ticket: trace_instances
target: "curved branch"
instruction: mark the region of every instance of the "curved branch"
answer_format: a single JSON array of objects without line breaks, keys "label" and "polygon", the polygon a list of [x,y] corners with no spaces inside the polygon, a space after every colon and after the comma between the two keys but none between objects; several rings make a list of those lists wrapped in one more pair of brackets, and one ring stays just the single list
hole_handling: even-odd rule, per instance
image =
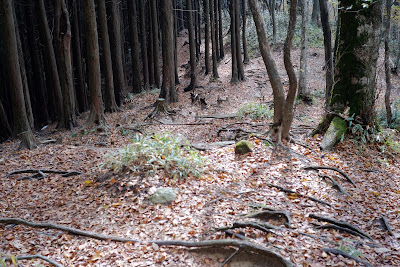
[{"label": "curved branch", "polygon": [[343,176],[346,180],[355,186],[356,186],[355,182],[344,172],[341,170],[334,167],[324,166],[307,166],[302,169],[307,170],[317,170],[322,169],[333,170],[337,172]]},{"label": "curved branch", "polygon": [[[64,266],[42,255],[23,255],[25,256],[19,256],[14,258],[17,260],[22,260],[37,259],[41,259],[48,262],[53,265],[57,267],[62,267]],[[1,260],[8,261],[12,261],[12,258],[10,257],[6,257],[8,258],[4,258]]]}]

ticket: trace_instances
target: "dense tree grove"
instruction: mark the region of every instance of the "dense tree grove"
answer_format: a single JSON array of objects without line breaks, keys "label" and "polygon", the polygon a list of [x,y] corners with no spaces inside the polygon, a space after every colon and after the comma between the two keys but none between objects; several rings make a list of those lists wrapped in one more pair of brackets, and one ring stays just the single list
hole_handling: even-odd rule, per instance
[{"label": "dense tree grove", "polygon": [[[178,101],[176,86],[179,82],[178,67],[178,37],[186,37],[189,50],[190,83],[183,91],[191,91],[196,88],[198,71],[203,68],[206,75],[211,74],[213,79],[219,79],[218,64],[226,55],[227,43],[230,50],[229,59],[232,69],[231,83],[236,83],[245,79],[244,65],[250,61],[246,28],[250,14],[247,0],[176,0],[172,1],[144,0],[103,1],[99,0],[65,0],[55,1],[1,0],[0,65],[1,88],[0,101],[0,137],[2,141],[12,137],[20,137],[24,146],[35,147],[33,132],[50,123],[56,123],[58,128],[71,129],[78,126],[77,115],[90,110],[90,115],[86,126],[106,123],[103,112],[117,112],[129,93],[135,94],[151,88],[160,88],[160,96],[168,103]],[[284,47],[285,66],[288,71],[290,90],[289,99],[284,100],[281,90],[274,93],[281,103],[288,102],[290,107],[279,107],[274,123],[284,138],[288,138],[293,112],[293,103],[297,88],[296,76],[290,58],[296,13],[303,10],[303,29],[307,22],[306,14],[312,10],[311,22],[322,25],[325,39],[326,57],[326,108],[338,111],[348,104],[341,99],[361,102],[350,106],[351,112],[362,117],[365,124],[372,121],[373,111],[364,109],[362,102],[373,108],[373,91],[376,61],[371,57],[371,69],[363,68],[369,73],[361,74],[346,69],[348,57],[341,54],[349,54],[348,48],[360,49],[365,43],[343,44],[358,32],[357,26],[349,27],[346,22],[364,26],[369,21],[381,21],[382,12],[376,3],[369,5],[349,0],[341,4],[337,12],[338,30],[335,69],[333,63],[332,42],[327,0],[299,2],[300,8],[281,1],[252,1],[252,12],[259,3],[269,12],[273,30],[271,34],[272,46],[277,42],[276,21],[277,12],[288,12],[290,7],[291,17],[288,38]],[[340,88],[345,88],[354,75],[366,76],[371,83],[352,97]],[[304,95],[305,89],[306,69],[302,69],[300,96]],[[354,12],[366,18],[354,22],[349,8],[360,8]],[[260,50],[268,47],[268,36],[260,38]],[[374,34],[372,46],[377,47],[379,40]],[[274,66],[266,53],[266,66]],[[301,66],[306,66],[306,56],[303,52]],[[362,62],[355,52],[353,63]],[[377,51],[373,50],[365,52],[376,57]],[[279,83],[272,80],[272,87],[276,89]],[[306,36],[303,32],[303,47],[306,42]],[[373,27],[380,30],[380,24],[376,23]],[[334,85],[333,74],[337,80]]]}]

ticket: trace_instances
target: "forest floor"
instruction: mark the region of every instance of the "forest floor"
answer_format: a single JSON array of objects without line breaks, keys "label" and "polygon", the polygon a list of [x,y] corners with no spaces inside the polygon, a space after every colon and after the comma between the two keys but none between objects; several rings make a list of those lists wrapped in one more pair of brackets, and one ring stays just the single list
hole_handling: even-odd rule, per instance
[{"label": "forest floor", "polygon": [[[235,123],[263,124],[260,130],[268,130],[267,122],[248,119],[202,119],[203,125],[169,125],[165,123],[198,123],[196,116],[231,114],[246,102],[272,101],[272,92],[262,58],[253,58],[245,67],[246,80],[236,85],[230,84],[231,63],[229,53],[219,64],[219,80],[213,81],[200,70],[199,82],[203,87],[195,90],[209,103],[205,109],[198,103],[191,104],[190,93],[182,92],[189,80],[185,67],[180,68],[179,102],[169,105],[178,112],[175,116],[161,115],[155,120],[143,121],[151,112],[158,93],[147,93],[135,96],[124,104],[121,112],[106,115],[108,126],[99,130],[95,127],[88,129],[78,128],[72,131],[56,131],[52,125],[37,133],[39,140],[55,139],[59,142],[40,146],[36,149],[17,151],[18,141],[14,140],[0,144],[0,218],[15,217],[36,223],[47,222],[113,236],[128,237],[137,240],[176,240],[195,241],[231,238],[223,232],[214,229],[249,220],[244,215],[260,211],[264,208],[288,212],[291,218],[290,229],[282,225],[269,233],[250,227],[234,230],[249,241],[267,248],[283,256],[297,266],[354,266],[360,264],[351,259],[325,252],[322,248],[333,248],[346,252],[375,266],[400,266],[400,171],[399,156],[393,152],[383,152],[374,144],[365,146],[351,139],[346,139],[330,152],[321,151],[319,147],[322,136],[307,136],[320,121],[323,113],[324,63],[324,49],[309,50],[309,87],[314,98],[313,105],[297,102],[292,132],[297,144],[286,143],[286,149],[267,145],[259,139],[250,136],[254,151],[243,156],[235,156],[233,145],[201,152],[211,169],[199,178],[173,179],[159,172],[152,177],[125,172],[115,176],[98,167],[104,160],[103,155],[128,145],[135,131],[123,130],[125,126],[140,127],[143,132],[169,132],[183,135],[190,143],[218,141],[225,137],[217,136],[217,131],[227,125],[248,130],[248,125]],[[0,228],[0,257],[41,254],[65,266],[220,266],[233,250],[213,249],[191,249],[145,243],[104,241],[68,234],[59,230],[38,229],[14,224],[2,224]],[[325,223],[310,217],[311,214],[344,221],[369,234],[371,240],[333,229],[316,228]],[[82,172],[65,178],[57,174],[48,174],[44,179],[18,180],[22,175],[5,176],[10,172],[23,169],[46,169]],[[168,205],[153,205],[147,199],[159,187],[173,187],[179,189],[177,200]],[[240,254],[232,257],[227,266],[268,266],[268,257]],[[328,166],[340,169],[354,181],[356,185],[346,182],[338,172],[330,170],[305,170],[304,166]],[[288,84],[282,60],[282,48],[273,51],[282,79]],[[338,180],[348,195],[339,192],[318,175],[328,175]],[[385,88],[383,66],[380,61],[378,75],[379,105]],[[35,266],[48,263],[38,260],[20,260],[21,266]],[[386,218],[394,232],[393,236],[379,226],[382,218]],[[180,65],[187,63],[187,46],[181,47]],[[288,194],[267,185],[274,184],[302,194]],[[393,99],[399,99],[399,78],[395,76]],[[292,58],[298,70],[299,51],[294,49]],[[79,117],[82,126],[89,113],[85,113]],[[325,205],[302,196],[306,195],[325,202]],[[218,105],[217,98],[228,99]]]}]

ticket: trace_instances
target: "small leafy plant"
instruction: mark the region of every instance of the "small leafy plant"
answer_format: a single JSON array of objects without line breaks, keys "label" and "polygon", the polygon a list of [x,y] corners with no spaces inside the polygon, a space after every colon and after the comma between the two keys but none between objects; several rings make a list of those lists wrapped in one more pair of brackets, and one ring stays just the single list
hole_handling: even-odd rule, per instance
[{"label": "small leafy plant", "polygon": [[240,107],[237,113],[241,118],[245,117],[249,117],[253,119],[267,120],[273,117],[273,112],[269,107],[268,105],[261,103],[250,102],[250,103],[245,104]]},{"label": "small leafy plant", "polygon": [[105,162],[100,166],[103,168],[109,168],[116,172],[127,169],[134,172],[140,172],[144,171],[151,175],[159,170],[163,170],[169,175],[174,178],[185,178],[189,176],[194,176],[198,177],[205,171],[205,160],[198,151],[190,147],[188,141],[182,149],[182,139],[173,137],[171,133],[159,134],[141,136],[136,135],[131,144],[116,152],[105,155]]}]

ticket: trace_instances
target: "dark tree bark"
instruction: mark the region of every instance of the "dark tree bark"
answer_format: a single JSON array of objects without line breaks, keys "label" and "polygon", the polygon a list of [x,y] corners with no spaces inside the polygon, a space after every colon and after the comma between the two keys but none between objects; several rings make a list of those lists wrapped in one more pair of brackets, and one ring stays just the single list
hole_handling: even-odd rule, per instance
[{"label": "dark tree bark", "polygon": [[102,64],[105,82],[105,111],[110,112],[114,112],[118,110],[118,107],[115,98],[115,94],[112,63],[110,43],[109,38],[107,22],[107,17],[105,1],[99,0],[97,4],[98,15],[99,25],[99,35],[101,42],[103,50],[102,57],[103,57]]},{"label": "dark tree bark", "polygon": [[213,74],[213,78],[215,79],[219,78],[217,66],[217,56],[216,52],[217,46],[216,48],[215,31],[214,11],[214,2],[213,0],[209,0],[210,14],[211,35],[212,51],[212,56]]},{"label": "dark tree bark", "polygon": [[[174,36],[174,68],[175,76],[175,85],[180,84],[178,70],[178,65],[177,50],[178,52],[177,43],[177,39],[178,31],[177,27],[178,23],[177,22],[178,18],[177,11],[175,11],[174,14]],[[173,6],[175,9],[176,5],[176,0],[173,0]]]},{"label": "dark tree bark", "polygon": [[75,100],[72,75],[71,54],[71,28],[69,18],[69,13],[66,6],[65,0],[56,1],[55,12],[55,37],[58,53],[58,65],[59,75],[63,100],[64,116],[58,127],[69,129],[72,129],[77,126]]},{"label": "dark tree bark", "polygon": [[198,0],[193,0],[193,10],[195,10],[195,11],[192,15],[192,22],[194,30],[194,40],[195,46],[196,62],[198,62],[200,57],[200,34],[199,24],[198,17],[200,11],[199,6]]},{"label": "dark tree bark", "polygon": [[44,0],[40,0],[34,4],[38,7],[38,18],[40,33],[40,38],[43,45],[44,46],[43,51],[44,60],[43,60],[45,69],[46,79],[47,86],[50,97],[50,103],[51,113],[55,115],[56,119],[60,122],[63,117],[63,101],[60,82],[59,77],[52,39],[50,32],[49,26],[47,21],[47,17],[45,9]]},{"label": "dark tree bark", "polygon": [[[273,38],[272,43],[275,44],[277,43],[277,35],[276,18],[276,0],[270,0],[270,6],[269,4],[270,9],[269,9],[271,17],[271,19],[273,30]],[[282,2],[284,2],[283,0]]]},{"label": "dark tree bark", "polygon": [[146,6],[146,11],[148,19],[148,42],[147,49],[149,73],[149,82],[151,87],[154,87],[155,83],[154,70],[154,55],[153,51],[154,47],[153,34],[152,12],[151,11],[150,1],[146,1],[147,7]]},{"label": "dark tree bark", "polygon": [[219,58],[222,59],[223,59],[225,55],[224,51],[223,36],[223,27],[222,10],[222,0],[218,0],[218,5],[219,29],[218,27],[219,35]]},{"label": "dark tree bark", "polygon": [[249,58],[247,49],[246,32],[246,0],[242,0],[242,36],[243,52],[244,56],[243,63],[247,64],[249,62]]},{"label": "dark tree bark", "polygon": [[236,9],[235,11],[234,5],[234,1],[232,0],[230,5],[231,25],[230,29],[231,35],[231,52],[232,60],[231,58],[232,68],[232,76],[230,82],[231,83],[235,84],[239,82],[238,75],[237,54],[236,51],[237,48],[236,43],[236,28],[235,23],[236,25],[235,15]]},{"label": "dark tree bark", "polygon": [[219,61],[221,57],[220,58],[219,43],[219,19],[218,6],[218,2],[220,2],[220,0],[215,0],[214,3],[213,7],[214,21],[214,33],[213,31],[215,42],[215,49],[216,53],[217,61]]},{"label": "dark tree bark", "polygon": [[87,57],[88,73],[88,84],[90,95],[91,104],[90,113],[86,123],[88,127],[93,124],[105,124],[104,110],[101,91],[101,82],[100,67],[99,50],[98,37],[96,17],[94,0],[83,0],[83,5],[85,21],[87,41],[87,51],[88,59]]},{"label": "dark tree bark", "polygon": [[307,87],[307,54],[308,48],[307,35],[308,13],[308,1],[304,1],[302,6],[301,7],[301,19],[302,17],[301,26],[301,48],[300,61],[299,82],[299,86],[298,95],[299,99],[305,100],[309,100],[311,98],[308,96]]},{"label": "dark tree bark", "polygon": [[311,17],[311,22],[315,24],[318,24],[319,22],[320,6],[320,0],[313,0],[313,5]]},{"label": "dark tree bark", "polygon": [[210,73],[210,32],[209,5],[209,0],[203,0],[204,8],[204,14],[205,34],[205,73],[206,75]]},{"label": "dark tree bark", "polygon": [[236,60],[238,67],[238,79],[240,80],[244,80],[245,78],[244,74],[244,70],[241,53],[241,47],[240,42],[241,44],[240,31],[240,17],[239,0],[232,0],[234,1],[235,15],[235,35],[234,35],[236,39],[235,41],[236,49]]},{"label": "dark tree bark", "polygon": [[141,54],[142,58],[143,74],[143,84],[144,90],[148,90],[150,88],[149,79],[148,63],[147,50],[147,41],[146,34],[147,34],[146,30],[145,13],[145,0],[139,0],[139,14],[140,18],[141,36]]},{"label": "dark tree bark", "polygon": [[195,49],[196,51],[195,34],[193,24],[193,14],[191,2],[193,0],[186,0],[186,5],[188,12],[188,20],[189,40],[190,60],[190,65],[191,69],[190,72],[190,76],[191,80],[189,85],[183,90],[186,92],[191,91],[195,89],[197,81],[196,68],[196,54]]},{"label": "dark tree bark", "polygon": [[124,75],[123,60],[122,46],[121,29],[121,24],[120,7],[119,9],[120,1],[107,1],[110,18],[109,28],[111,33],[109,37],[110,37],[111,48],[111,53],[113,61],[113,73],[115,96],[116,102],[119,107],[122,104],[123,98],[127,93],[126,88],[126,84]]},{"label": "dark tree bark", "polygon": [[158,0],[151,0],[151,8],[153,35],[153,44],[152,49],[153,47],[154,63],[154,79],[155,85],[158,89],[159,88],[161,87],[160,74],[160,65],[159,61],[160,55],[159,50],[160,52],[159,45],[159,40],[158,36],[159,32],[158,22],[157,1]]},{"label": "dark tree bark", "polygon": [[175,77],[174,68],[175,70],[174,62],[175,64],[174,55],[174,49],[173,14],[173,10],[172,1],[161,1],[161,14],[162,36],[162,45],[163,67],[163,79],[162,86],[160,94],[160,98],[164,98],[167,103],[174,102],[178,102],[175,85]]},{"label": "dark tree bark", "polygon": [[72,17],[71,21],[72,33],[73,64],[75,83],[74,82],[77,99],[78,107],[79,112],[85,112],[88,108],[88,96],[86,87],[84,74],[83,67],[82,55],[81,46],[81,35],[80,26],[78,12],[78,4],[76,0],[72,0]]},{"label": "dark tree bark", "polygon": [[327,5],[327,0],[319,0],[320,6],[321,21],[324,38],[325,61],[326,62],[325,69],[326,70],[325,75],[326,79],[325,98],[325,102],[326,112],[329,107],[329,102],[331,97],[331,93],[333,85],[333,61],[332,46],[332,42],[331,31],[329,21],[329,17]]},{"label": "dark tree bark", "polygon": [[131,49],[132,71],[132,81],[133,93],[140,93],[141,89],[141,84],[139,64],[139,45],[138,36],[137,17],[137,13],[136,2],[138,1],[132,0],[128,0],[128,7],[129,13],[128,11],[129,24],[131,43]]},{"label": "dark tree bark", "polygon": [[16,24],[13,15],[13,8],[11,0],[0,0],[0,12],[2,16],[4,31],[4,35],[8,37],[5,41],[6,58],[6,62],[8,70],[8,75],[10,86],[13,115],[14,124],[13,127],[14,135],[18,137],[21,141],[20,148],[25,148],[31,149],[37,146],[36,140],[33,134],[30,126],[28,120],[25,105],[22,81],[20,70],[20,64],[18,56],[17,40],[16,35]]},{"label": "dark tree bark", "polygon": [[385,39],[384,43],[385,47],[385,76],[386,80],[385,101],[386,115],[388,127],[391,124],[392,120],[392,112],[390,102],[391,91],[392,87],[391,78],[391,74],[390,53],[389,40],[390,26],[391,16],[387,14],[391,14],[392,0],[386,0],[386,11],[385,32]]},{"label": "dark tree bark", "polygon": [[0,127],[0,140],[4,140],[11,136],[12,133],[10,125],[8,121],[7,115],[4,109],[2,102],[0,100],[0,125],[2,125],[2,127]]}]

